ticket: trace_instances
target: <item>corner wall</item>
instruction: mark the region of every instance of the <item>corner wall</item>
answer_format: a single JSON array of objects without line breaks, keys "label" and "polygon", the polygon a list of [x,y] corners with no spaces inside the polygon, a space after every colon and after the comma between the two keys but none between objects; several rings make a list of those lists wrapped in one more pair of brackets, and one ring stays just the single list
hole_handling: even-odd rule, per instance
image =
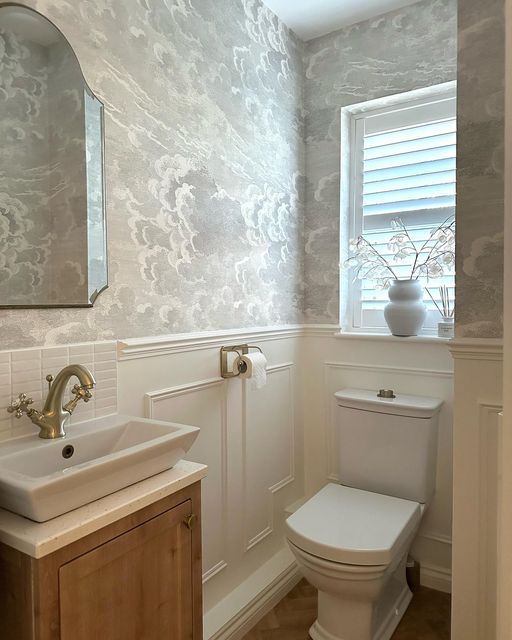
[{"label": "corner wall", "polygon": [[504,91],[505,65],[504,0],[461,0],[458,5],[458,70],[457,79],[458,101],[457,180],[456,321],[456,332],[459,337],[496,338],[502,337],[503,293],[504,168]]},{"label": "corner wall", "polygon": [[503,287],[504,173],[504,132],[505,24],[503,0],[461,0],[458,4],[458,117],[457,167],[456,336],[452,349],[455,360],[454,431],[453,593],[452,608],[452,640],[491,640],[496,637],[498,564],[497,548],[499,432],[498,414],[503,404],[502,381]]},{"label": "corner wall", "polygon": [[497,574],[498,467],[500,434],[498,415],[502,408],[502,345],[500,340],[480,339],[459,339],[450,344],[455,364],[453,462],[453,569],[452,640],[494,640],[496,636]]}]

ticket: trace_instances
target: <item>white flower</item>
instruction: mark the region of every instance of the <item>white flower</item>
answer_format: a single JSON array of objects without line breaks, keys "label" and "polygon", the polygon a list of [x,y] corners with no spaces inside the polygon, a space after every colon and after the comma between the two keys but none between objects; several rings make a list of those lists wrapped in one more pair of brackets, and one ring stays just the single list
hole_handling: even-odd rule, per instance
[{"label": "white flower", "polygon": [[437,260],[433,260],[428,262],[427,265],[428,272],[428,276],[436,278],[441,276],[445,274],[441,265]]}]

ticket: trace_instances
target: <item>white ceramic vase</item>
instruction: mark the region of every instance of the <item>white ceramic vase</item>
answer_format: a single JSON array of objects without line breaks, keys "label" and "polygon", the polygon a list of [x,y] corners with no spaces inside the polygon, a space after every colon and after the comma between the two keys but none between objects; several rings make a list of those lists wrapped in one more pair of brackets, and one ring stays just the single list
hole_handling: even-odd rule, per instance
[{"label": "white ceramic vase", "polygon": [[426,315],[426,307],[423,301],[423,288],[420,282],[416,279],[410,280],[393,280],[388,292],[390,301],[386,306],[384,310],[384,316],[392,335],[403,337],[414,336],[418,334],[424,323]]}]

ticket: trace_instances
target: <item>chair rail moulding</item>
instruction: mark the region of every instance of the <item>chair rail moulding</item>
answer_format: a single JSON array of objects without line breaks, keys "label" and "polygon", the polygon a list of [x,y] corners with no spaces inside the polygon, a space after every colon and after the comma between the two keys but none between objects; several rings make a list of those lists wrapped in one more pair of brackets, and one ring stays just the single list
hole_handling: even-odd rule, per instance
[{"label": "chair rail moulding", "polygon": [[502,339],[498,339],[476,338],[472,339],[462,338],[456,338],[448,341],[448,347],[454,359],[479,360],[485,360],[502,361],[503,357],[503,343]]},{"label": "chair rail moulding", "polygon": [[326,368],[339,369],[356,370],[368,372],[385,372],[391,374],[402,374],[426,377],[441,377],[452,378],[454,374],[452,370],[430,369],[418,367],[413,367],[393,366],[368,363],[362,363],[339,361],[327,361],[323,363]]},{"label": "chair rail moulding", "polygon": [[187,351],[220,347],[227,342],[238,341],[242,338],[246,341],[265,341],[299,337],[333,337],[339,330],[339,325],[302,325],[298,324],[270,327],[243,328],[228,330],[214,330],[210,331],[131,338],[118,340],[118,357],[119,361]]},{"label": "chair rail moulding", "polygon": [[220,347],[227,343],[245,341],[256,342],[298,337],[304,333],[304,325],[287,325],[283,326],[246,328],[164,335],[136,338],[131,338],[118,341],[118,357],[119,361],[132,359],[177,353],[187,351]]}]

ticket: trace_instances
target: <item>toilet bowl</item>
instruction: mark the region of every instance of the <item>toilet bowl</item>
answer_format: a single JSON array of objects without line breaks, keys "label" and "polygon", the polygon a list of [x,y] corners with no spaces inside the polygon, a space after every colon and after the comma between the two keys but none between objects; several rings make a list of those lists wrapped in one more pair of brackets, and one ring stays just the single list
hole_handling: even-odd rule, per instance
[{"label": "toilet bowl", "polygon": [[287,519],[285,527],[288,544],[304,577],[318,589],[318,618],[310,629],[312,640],[389,640],[413,597],[406,581],[406,562],[411,545],[419,527],[423,512],[433,493],[435,476],[435,454],[437,442],[437,414],[442,403],[439,399],[410,396],[397,397],[396,404],[386,399],[385,404],[371,391],[347,389],[335,394],[338,404],[339,470],[340,484],[329,483]]},{"label": "toilet bowl", "polygon": [[329,484],[286,521],[286,534],[289,545],[305,578],[318,589],[318,618],[310,630],[310,636],[315,640],[389,640],[412,596],[405,579],[405,572],[408,550],[418,528],[421,517],[420,504],[333,484]]}]

